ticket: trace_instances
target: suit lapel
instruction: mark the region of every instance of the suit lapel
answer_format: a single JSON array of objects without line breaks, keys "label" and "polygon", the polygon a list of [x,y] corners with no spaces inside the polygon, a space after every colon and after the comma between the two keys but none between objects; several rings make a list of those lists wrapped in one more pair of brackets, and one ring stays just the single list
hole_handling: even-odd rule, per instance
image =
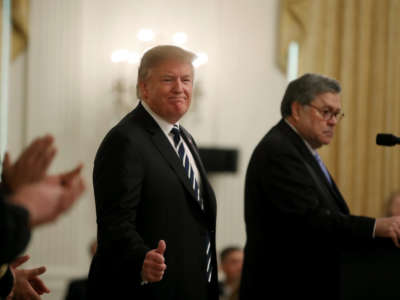
[{"label": "suit lapel", "polygon": [[195,200],[196,198],[193,188],[190,184],[188,177],[184,169],[181,161],[177,155],[171,144],[165,136],[165,134],[160,130],[154,134],[153,133],[152,139],[154,144],[170,166],[175,172],[187,190],[191,195]]},{"label": "suit lapel", "polygon": [[325,192],[325,194],[330,194],[335,201],[336,204],[341,211],[345,213],[349,213],[349,209],[335,183],[331,176],[332,184],[330,184],[318,163],[299,135],[283,120],[277,125],[284,131],[285,135],[289,136],[291,141],[294,143],[295,147],[300,153],[300,155],[304,158],[305,162],[310,168],[308,168],[310,172],[312,172],[317,175],[315,179],[321,186]]}]

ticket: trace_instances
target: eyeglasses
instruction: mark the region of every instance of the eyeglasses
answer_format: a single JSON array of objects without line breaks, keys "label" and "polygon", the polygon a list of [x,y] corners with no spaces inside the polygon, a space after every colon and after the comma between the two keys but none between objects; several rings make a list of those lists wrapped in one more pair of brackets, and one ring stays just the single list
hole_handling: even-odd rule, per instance
[{"label": "eyeglasses", "polygon": [[344,113],[340,110],[336,112],[334,112],[331,110],[327,108],[321,109],[311,104],[305,104],[317,110],[318,112],[325,121],[331,120],[334,116],[337,122],[338,122],[344,117]]}]

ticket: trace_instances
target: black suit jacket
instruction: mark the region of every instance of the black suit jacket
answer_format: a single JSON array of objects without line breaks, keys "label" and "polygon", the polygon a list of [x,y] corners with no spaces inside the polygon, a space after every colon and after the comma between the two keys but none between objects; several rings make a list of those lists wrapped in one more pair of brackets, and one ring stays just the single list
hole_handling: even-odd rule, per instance
[{"label": "black suit jacket", "polygon": [[330,185],[312,154],[300,137],[285,121],[281,120],[277,125],[270,130],[257,146],[252,155],[246,175],[245,200],[245,217],[247,236],[244,265],[241,286],[241,299],[257,299],[256,294],[277,293],[280,299],[292,299],[292,297],[310,299],[337,299],[339,295],[340,260],[341,250],[346,247],[372,239],[374,219],[349,215],[348,207],[334,182]]},{"label": "black suit jacket", "polygon": [[[0,266],[3,264],[10,263],[25,249],[30,239],[29,214],[27,210],[20,206],[14,205],[5,201],[4,190],[0,189],[0,262]],[[0,297],[6,297],[10,292],[13,285],[13,277],[9,268],[6,273],[0,279]]]},{"label": "black suit jacket", "polygon": [[87,295],[87,291],[88,279],[86,278],[82,278],[80,279],[76,279],[71,281],[68,285],[66,293],[65,300],[86,300],[88,299]]},{"label": "black suit jacket", "polygon": [[[92,263],[89,275],[89,294],[92,299],[143,299],[186,299],[218,299],[218,288],[217,271],[213,272],[212,284],[206,282],[205,240],[207,233],[211,238],[211,248],[213,256],[212,266],[217,270],[215,244],[216,202],[214,193],[208,181],[195,144],[191,136],[183,129],[183,136],[194,157],[201,176],[201,189],[205,207],[204,211],[200,208],[181,162],[173,147],[154,119],[147,113],[141,104],[118,123],[105,137],[98,150],[94,165],[93,178],[96,206],[98,230],[98,249]],[[156,247],[160,239],[166,240],[166,249],[165,256],[167,269],[161,282],[142,285],[140,273],[146,252]]]}]

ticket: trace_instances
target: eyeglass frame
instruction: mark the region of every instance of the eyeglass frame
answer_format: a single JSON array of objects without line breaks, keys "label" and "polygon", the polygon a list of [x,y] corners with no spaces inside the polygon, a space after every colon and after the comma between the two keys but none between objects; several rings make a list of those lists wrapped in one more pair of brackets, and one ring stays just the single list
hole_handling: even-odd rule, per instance
[{"label": "eyeglass frame", "polygon": [[336,121],[338,122],[342,120],[344,116],[344,112],[341,110],[337,112],[334,112],[331,110],[324,111],[324,110],[315,106],[311,104],[305,104],[305,106],[309,106],[317,110],[320,115],[323,119],[323,120],[328,121],[335,117]]}]

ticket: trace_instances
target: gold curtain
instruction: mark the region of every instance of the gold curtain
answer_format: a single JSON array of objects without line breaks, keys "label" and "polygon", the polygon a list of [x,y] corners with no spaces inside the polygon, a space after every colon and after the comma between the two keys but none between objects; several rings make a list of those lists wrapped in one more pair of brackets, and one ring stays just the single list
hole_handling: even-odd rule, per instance
[{"label": "gold curtain", "polygon": [[[28,42],[28,26],[29,4],[29,0],[12,0],[11,15],[11,24],[12,28],[11,37],[11,51],[10,53],[12,61],[23,51],[27,48]],[[2,28],[2,3],[0,6],[0,33]],[[1,45],[1,38],[0,43]]]},{"label": "gold curtain", "polygon": [[375,144],[376,134],[382,132],[400,134],[400,0],[281,0],[279,55],[279,66],[286,71],[287,51],[289,41],[297,41],[300,47],[299,60],[299,74],[310,72],[323,74],[338,79],[342,86],[342,105],[346,116],[337,127],[336,136],[331,145],[321,149],[321,153],[351,209],[352,213],[377,217],[383,215],[386,197],[393,191],[400,188],[400,147],[383,148]]}]

